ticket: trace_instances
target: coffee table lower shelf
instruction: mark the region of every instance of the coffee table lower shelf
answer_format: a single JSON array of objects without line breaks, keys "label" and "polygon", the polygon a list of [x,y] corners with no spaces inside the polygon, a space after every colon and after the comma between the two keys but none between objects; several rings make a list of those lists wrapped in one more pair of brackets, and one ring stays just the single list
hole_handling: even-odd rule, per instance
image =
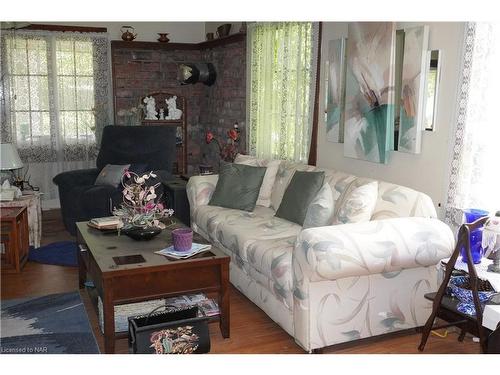
[{"label": "coffee table lower shelf", "polygon": [[[85,289],[89,297],[92,307],[99,321],[99,314],[98,301],[99,295],[96,288],[86,286]],[[220,323],[220,314],[211,316],[207,319],[209,324]],[[128,332],[125,331],[121,332],[115,332],[115,339],[122,339],[128,337]],[[102,330],[101,333],[102,335]]]}]

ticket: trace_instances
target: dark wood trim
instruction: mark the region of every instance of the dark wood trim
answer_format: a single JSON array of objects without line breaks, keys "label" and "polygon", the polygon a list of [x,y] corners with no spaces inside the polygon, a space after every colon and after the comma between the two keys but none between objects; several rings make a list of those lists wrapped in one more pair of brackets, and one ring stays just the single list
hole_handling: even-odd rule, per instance
[{"label": "dark wood trim", "polygon": [[75,26],[55,25],[47,24],[31,24],[20,29],[27,30],[37,30],[50,31],[71,32],[94,33],[106,33],[108,28],[102,27]]},{"label": "dark wood trim", "polygon": [[317,144],[318,132],[319,110],[319,99],[321,64],[321,56],[322,34],[322,22],[319,22],[318,41],[318,46],[317,67],[315,89],[315,97],[313,113],[313,120],[311,136],[311,141],[308,162],[309,165],[316,165],[317,161]]},{"label": "dark wood trim", "polygon": [[197,44],[198,48],[201,49],[208,49],[232,43],[234,43],[246,40],[246,33],[234,33],[236,34],[232,34],[225,37],[217,38],[209,41],[205,41]]},{"label": "dark wood trim", "polygon": [[135,41],[131,41],[111,40],[111,49],[119,49],[152,50],[197,50],[199,49],[197,44],[187,43],[153,42]]},{"label": "dark wood trim", "polygon": [[247,38],[245,33],[236,33],[228,36],[198,43],[173,43],[137,41],[132,41],[130,42],[118,40],[111,41],[111,48],[128,49],[164,50],[198,50],[214,48],[223,45],[243,41]]}]

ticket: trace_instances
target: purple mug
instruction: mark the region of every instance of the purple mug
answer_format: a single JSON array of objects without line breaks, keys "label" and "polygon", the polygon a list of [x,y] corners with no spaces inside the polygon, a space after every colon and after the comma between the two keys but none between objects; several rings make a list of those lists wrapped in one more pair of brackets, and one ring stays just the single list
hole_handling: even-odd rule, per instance
[{"label": "purple mug", "polygon": [[183,252],[191,250],[192,246],[193,235],[193,231],[189,228],[179,228],[172,231],[172,239],[175,252],[176,251]]}]

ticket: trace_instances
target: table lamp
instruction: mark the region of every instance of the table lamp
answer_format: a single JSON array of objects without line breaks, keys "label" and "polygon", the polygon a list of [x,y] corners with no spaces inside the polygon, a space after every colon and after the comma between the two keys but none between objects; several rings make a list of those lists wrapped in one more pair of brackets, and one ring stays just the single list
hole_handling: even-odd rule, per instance
[{"label": "table lamp", "polygon": [[488,257],[492,254],[493,263],[489,265],[487,271],[491,272],[500,273],[500,211],[497,211],[494,217],[492,217],[486,222],[484,226],[483,233],[482,245],[485,250],[485,256]]},{"label": "table lamp", "polygon": [[16,148],[13,144],[9,143],[2,143],[0,146],[0,170],[4,171],[5,170],[13,170],[22,168],[23,164],[19,156],[18,152]]}]

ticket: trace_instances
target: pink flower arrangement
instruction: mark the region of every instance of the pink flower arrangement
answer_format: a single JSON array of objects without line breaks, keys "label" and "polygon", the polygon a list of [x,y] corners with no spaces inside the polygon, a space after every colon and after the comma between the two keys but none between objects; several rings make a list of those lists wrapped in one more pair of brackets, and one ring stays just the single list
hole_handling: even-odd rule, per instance
[{"label": "pink flower arrangement", "polygon": [[158,203],[156,199],[158,198],[156,191],[160,183],[149,186],[147,184],[147,180],[158,177],[152,172],[140,176],[126,169],[122,177],[123,195],[123,202],[120,208],[114,208],[113,214],[121,219],[125,228],[130,227],[156,227],[164,229],[166,225],[159,220],[172,216],[174,212],[172,209],[166,209],[162,203]]}]

